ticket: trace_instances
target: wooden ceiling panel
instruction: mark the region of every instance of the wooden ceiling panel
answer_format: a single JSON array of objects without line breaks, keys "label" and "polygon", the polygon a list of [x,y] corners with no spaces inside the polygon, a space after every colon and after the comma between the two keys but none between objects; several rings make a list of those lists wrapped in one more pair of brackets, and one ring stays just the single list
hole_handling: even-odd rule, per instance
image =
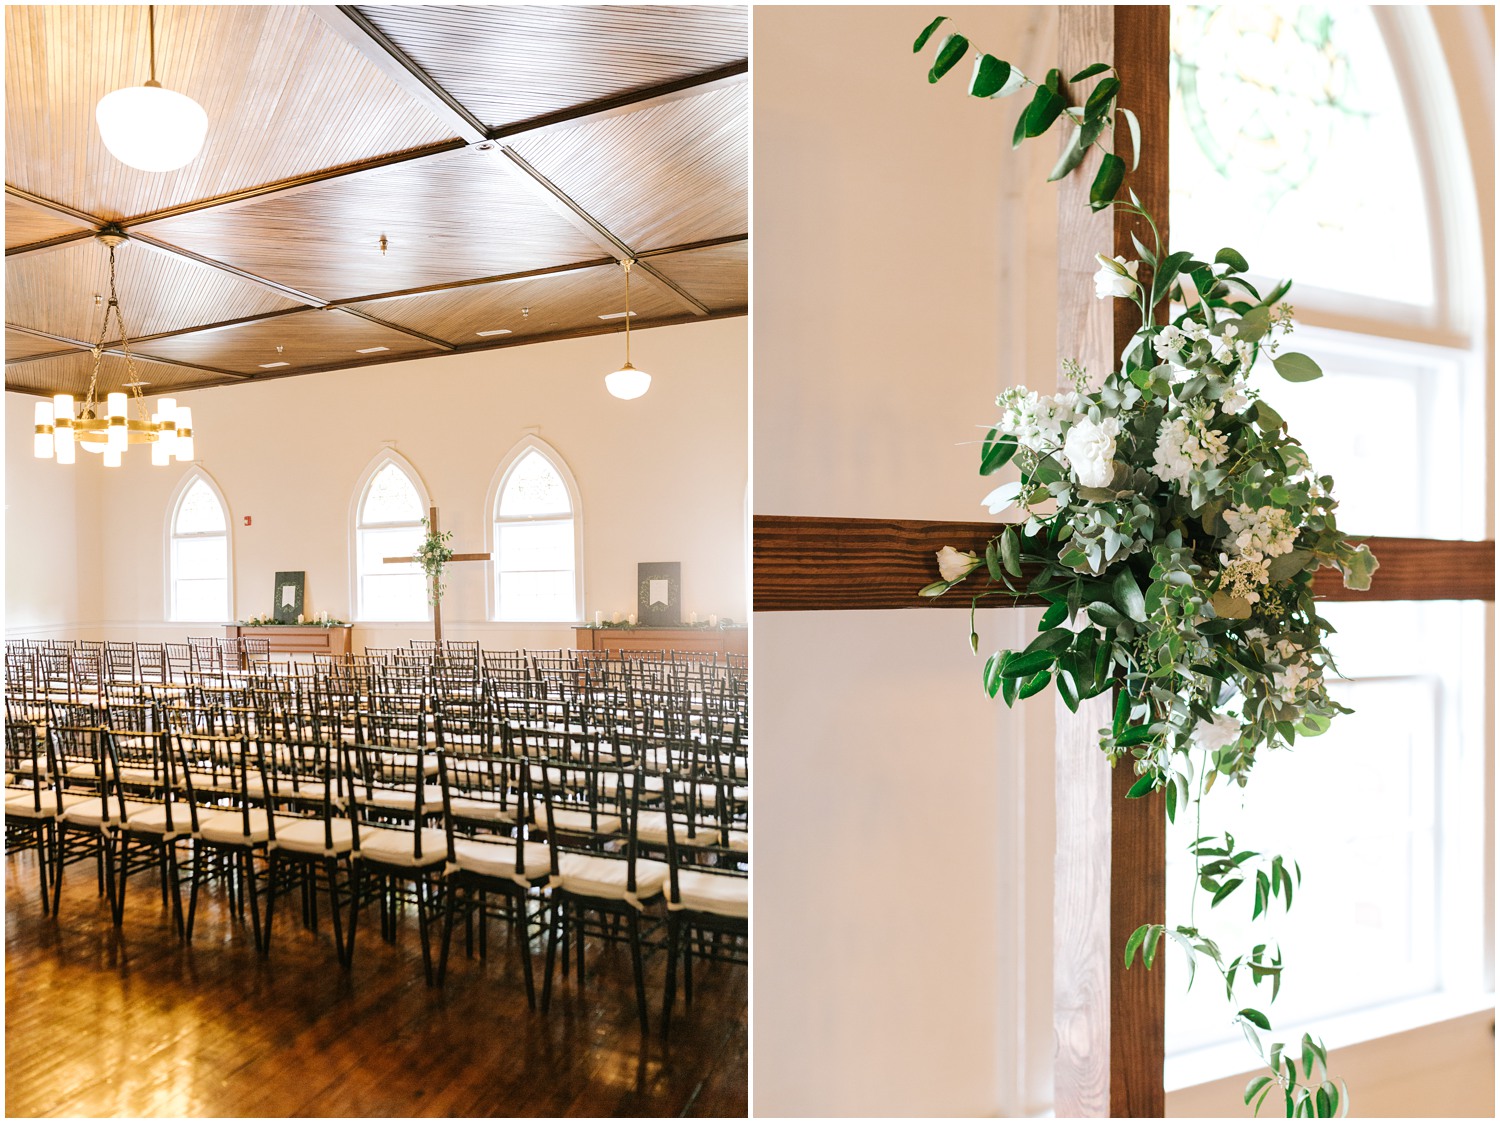
[{"label": "wooden ceiling panel", "polygon": [[639,109],[555,126],[515,139],[513,149],[619,238],[638,251],[746,233],[748,229],[748,83],[739,81]]},{"label": "wooden ceiling panel", "polygon": [[156,358],[194,363],[250,375],[283,374],[311,368],[353,367],[365,362],[442,353],[438,346],[338,309],[306,311],[229,327],[150,341],[141,348]]},{"label": "wooden ceiling panel", "polygon": [[[217,269],[127,241],[117,248],[117,289],[128,335],[138,337],[298,307],[297,302]],[[6,266],[6,318],[12,324],[90,342],[96,339],[105,310],[94,297],[108,297],[108,248],[92,238],[45,251],[9,259]]]},{"label": "wooden ceiling panel", "polygon": [[[600,255],[599,241],[550,207],[498,151],[471,148],[353,175],[225,210],[217,209],[151,222],[137,230],[330,301],[590,260]],[[378,246],[382,234],[388,239],[384,255]]]},{"label": "wooden ceiling panel", "polygon": [[5,245],[7,249],[31,244],[85,231],[91,229],[84,224],[30,204],[7,194],[5,201]]},{"label": "wooden ceiling panel", "polygon": [[748,309],[748,268],[749,244],[747,239],[727,244],[696,249],[679,253],[656,255],[643,259],[654,269],[715,312]]},{"label": "wooden ceiling panel", "polygon": [[[70,393],[81,402],[86,395],[93,366],[91,353],[75,351],[61,356],[8,364],[6,370],[6,389],[46,396],[59,393]],[[147,385],[141,390],[150,404],[162,392],[226,380],[209,372],[169,363],[159,362],[135,357],[134,364],[135,375]],[[101,399],[109,392],[121,390],[130,379],[123,356],[104,354],[101,360],[96,396]]]},{"label": "wooden ceiling panel", "polygon": [[747,8],[725,6],[479,5],[432,7],[412,6],[360,7],[358,11],[476,117],[495,129],[712,71],[748,57]]},{"label": "wooden ceiling panel", "polygon": [[67,344],[7,328],[5,335],[5,355],[7,363],[75,350]]},{"label": "wooden ceiling panel", "polygon": [[[512,342],[535,336],[549,336],[564,332],[597,332],[623,326],[620,320],[604,320],[599,317],[624,311],[624,273],[616,263],[543,276],[362,303],[359,308],[383,320],[411,328],[461,346],[501,341]],[[630,293],[632,327],[645,325],[652,321],[683,316],[689,310],[670,290],[639,271],[632,271]],[[503,335],[480,335],[480,333],[505,331]]]},{"label": "wooden ceiling panel", "polygon": [[157,7],[157,76],[162,85],[196,99],[210,118],[208,138],[201,154],[185,168],[164,174],[142,173],[119,162],[102,146],[93,114],[99,98],[116,88],[144,83],[149,73],[146,6],[7,6],[5,11],[6,181],[28,192],[113,221],[449,139],[453,132],[305,7],[224,5]]}]

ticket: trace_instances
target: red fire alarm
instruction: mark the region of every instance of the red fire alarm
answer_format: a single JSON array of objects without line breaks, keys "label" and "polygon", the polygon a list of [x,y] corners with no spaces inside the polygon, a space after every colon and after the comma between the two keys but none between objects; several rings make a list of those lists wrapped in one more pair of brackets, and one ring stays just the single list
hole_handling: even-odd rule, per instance
[{"label": "red fire alarm", "polygon": [[243,525],[247,527],[252,526],[252,517],[247,515],[243,517]]}]

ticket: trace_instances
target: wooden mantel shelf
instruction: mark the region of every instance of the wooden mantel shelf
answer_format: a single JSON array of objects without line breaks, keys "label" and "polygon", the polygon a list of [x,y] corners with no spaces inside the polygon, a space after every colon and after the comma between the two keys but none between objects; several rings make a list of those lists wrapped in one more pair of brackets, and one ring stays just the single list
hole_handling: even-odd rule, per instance
[{"label": "wooden mantel shelf", "polygon": [[[944,608],[968,610],[972,599],[962,587],[941,598],[919,598],[917,591],[938,578],[935,555],[944,546],[982,553],[987,540],[1000,529],[1000,523],[755,515],[753,531],[754,611],[884,610],[902,608]],[[1337,571],[1323,568],[1314,576],[1317,597],[1328,600],[1494,600],[1495,541],[1455,541],[1386,537],[1365,538],[1381,564],[1369,593],[1346,590]],[[1039,598],[1015,599],[996,597],[981,601],[981,608],[1043,604]]]},{"label": "wooden mantel shelf", "polygon": [[248,625],[232,624],[225,627],[226,638],[251,637],[268,639],[272,653],[347,655],[352,651],[352,627],[348,625],[327,626],[315,625]]}]

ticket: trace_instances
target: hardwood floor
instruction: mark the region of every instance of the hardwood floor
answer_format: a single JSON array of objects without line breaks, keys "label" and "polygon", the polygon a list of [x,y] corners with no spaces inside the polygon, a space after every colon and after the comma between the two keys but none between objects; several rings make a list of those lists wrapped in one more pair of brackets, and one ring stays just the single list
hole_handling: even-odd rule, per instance
[{"label": "hardwood floor", "polygon": [[[645,1043],[639,1033],[628,949],[589,941],[587,986],[580,996],[575,976],[556,980],[550,1014],[527,1009],[518,955],[507,925],[491,923],[487,960],[465,958],[457,930],[445,987],[425,986],[415,919],[407,915],[394,946],[380,940],[378,913],[362,911],[352,970],[339,969],[326,914],[315,933],[303,930],[294,901],[278,900],[274,942],[269,958],[256,955],[248,922],[233,918],[218,885],[203,892],[192,946],[179,944],[153,872],[131,878],[122,932],[112,927],[107,901],[97,896],[91,863],[68,868],[58,922],[41,914],[34,854],[6,858],[5,1106],[7,1116],[744,1116],[747,1112],[747,969],[723,963],[695,965],[695,1006],[685,1013],[680,989],[669,1045],[658,1036],[665,953],[652,954],[646,971],[653,1032]],[[537,988],[544,961],[538,943]]]}]

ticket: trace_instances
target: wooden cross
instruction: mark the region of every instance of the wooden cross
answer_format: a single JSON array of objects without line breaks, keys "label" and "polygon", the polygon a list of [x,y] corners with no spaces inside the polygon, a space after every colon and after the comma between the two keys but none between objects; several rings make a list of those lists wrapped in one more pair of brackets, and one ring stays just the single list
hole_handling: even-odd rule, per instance
[{"label": "wooden cross", "polygon": [[[1157,800],[1122,800],[1130,770],[1111,770],[1098,747],[1098,728],[1110,724],[1110,699],[1107,695],[1081,704],[1075,717],[1058,702],[1056,766],[1058,804],[1054,944],[1055,1111],[1058,1116],[1163,1116],[1164,971],[1124,971],[1123,949],[1127,936],[1139,923],[1165,923],[1165,821]],[[969,597],[920,598],[915,592],[934,578],[934,555],[945,544],[982,553],[996,523],[759,516],[753,518],[754,612],[929,608],[969,610]],[[1098,60],[1113,61],[1122,82],[1121,104],[1135,111],[1144,132],[1141,162],[1130,183],[1166,234],[1168,213],[1169,24],[1166,6],[1061,7],[1059,12],[1060,70],[1069,75]],[[1135,258],[1128,217],[1109,211],[1092,216],[1085,204],[1098,159],[1096,155],[1059,185],[1058,357],[1075,357],[1094,373],[1112,370],[1134,328],[1130,302],[1096,300],[1092,283],[1095,250],[1112,243],[1112,252]],[[1315,577],[1315,591],[1326,600],[1494,599],[1494,543],[1370,537],[1381,566],[1368,593],[1345,590],[1336,571],[1322,570]],[[1039,597],[1017,603],[1041,605]]]},{"label": "wooden cross", "polygon": [[[435,593],[435,583],[429,586],[429,599],[433,609],[434,641],[440,643],[442,638],[441,629],[440,599]],[[487,553],[455,553],[447,560],[451,562],[486,561],[492,556]],[[432,505],[429,509],[428,525],[430,534],[437,534],[439,529],[438,522],[438,508]],[[381,560],[385,563],[414,563],[420,560],[414,556],[386,557]]]}]

